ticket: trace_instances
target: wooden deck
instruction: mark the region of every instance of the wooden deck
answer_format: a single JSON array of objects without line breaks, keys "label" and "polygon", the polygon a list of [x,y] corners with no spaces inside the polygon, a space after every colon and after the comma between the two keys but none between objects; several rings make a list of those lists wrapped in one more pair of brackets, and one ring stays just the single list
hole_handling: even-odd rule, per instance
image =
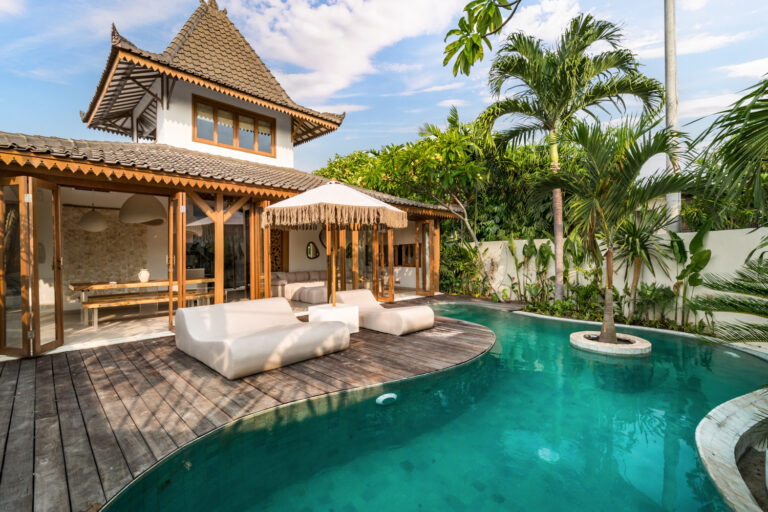
[{"label": "wooden deck", "polygon": [[231,382],[175,348],[172,338],[122,344],[0,363],[0,511],[57,510],[96,510],[128,483],[169,453],[222,425],[249,414],[283,404],[336,391],[389,382],[448,368],[475,358],[490,349],[495,339],[492,331],[478,326],[440,317],[434,329],[398,338],[366,330],[354,334],[348,350]]}]

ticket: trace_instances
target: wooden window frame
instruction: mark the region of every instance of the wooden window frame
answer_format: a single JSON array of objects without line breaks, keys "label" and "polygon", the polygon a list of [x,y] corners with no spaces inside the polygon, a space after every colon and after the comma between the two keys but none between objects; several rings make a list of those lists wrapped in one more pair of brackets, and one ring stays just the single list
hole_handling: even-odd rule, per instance
[{"label": "wooden window frame", "polygon": [[[196,142],[248,153],[255,154],[272,158],[276,158],[276,119],[232,106],[227,104],[215,101],[196,95],[192,95],[192,140]],[[197,136],[197,112],[199,104],[203,104],[213,109],[213,140],[204,139]],[[225,110],[233,114],[233,145],[219,143],[217,139],[218,131],[218,110]],[[239,116],[243,115],[254,119],[254,150],[239,147]],[[260,120],[270,123],[272,136],[271,145],[271,152],[258,151],[258,124]]]}]

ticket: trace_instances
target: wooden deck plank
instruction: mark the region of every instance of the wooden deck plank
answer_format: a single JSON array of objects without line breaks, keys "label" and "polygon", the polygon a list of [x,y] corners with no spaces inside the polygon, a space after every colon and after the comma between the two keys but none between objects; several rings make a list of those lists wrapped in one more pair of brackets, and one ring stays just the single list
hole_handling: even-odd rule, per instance
[{"label": "wooden deck plank", "polygon": [[398,337],[362,330],[352,336],[350,349],[241,379],[229,380],[177,349],[172,337],[69,352],[30,360],[0,363],[0,451],[0,463],[0,510],[83,510],[101,505],[166,454],[231,420],[285,403],[357,387],[386,383],[444,369],[474,358],[491,348],[494,340],[492,331],[474,325],[439,319],[434,330]]},{"label": "wooden deck plank", "polygon": [[21,361],[6,446],[2,470],[0,477],[0,510],[19,511],[29,511],[33,509],[34,434],[35,388],[35,361],[31,359],[26,359]]},{"label": "wooden deck plank", "polygon": [[70,507],[62,441],[60,431],[58,414],[54,389],[52,360],[50,356],[36,358],[35,385],[34,477],[34,510],[39,511],[57,510],[68,511]]},{"label": "wooden deck plank", "polygon": [[82,360],[102,408],[110,424],[130,470],[134,477],[150,467],[156,460],[129,413],[129,412],[112,387],[93,350],[86,350],[81,352]]},{"label": "wooden deck plank", "polygon": [[79,511],[86,510],[94,504],[100,504],[105,502],[105,497],[83,418],[73,386],[66,355],[61,353],[52,356],[55,395],[57,404],[68,486],[70,506],[72,510]]},{"label": "wooden deck plank", "polygon": [[19,359],[3,363],[2,372],[0,375],[0,475],[2,470],[8,432],[10,425],[17,381],[19,373],[20,363]]},{"label": "wooden deck plank", "polygon": [[95,353],[103,369],[119,398],[122,402],[155,458],[159,459],[175,449],[176,445],[162,425],[153,414],[152,410],[140,395],[136,389],[131,385],[126,376],[114,360],[106,347],[95,348]]},{"label": "wooden deck plank", "polygon": [[106,351],[117,365],[130,384],[161,426],[172,440],[176,446],[181,446],[191,441],[197,437],[181,416],[176,413],[175,409],[166,402],[162,395],[158,393],[142,373],[128,360],[120,349],[113,345],[106,347]]},{"label": "wooden deck plank", "polygon": [[[167,381],[130,345],[126,344],[121,346],[116,346],[136,367],[152,386],[155,391],[172,407],[198,437],[214,429],[215,425],[186,398]],[[222,414],[223,418],[222,423],[226,420],[226,416]]]},{"label": "wooden deck plank", "polygon": [[[92,384],[80,352],[70,352],[66,354],[71,378],[96,465],[104,494],[107,500],[113,496],[133,478],[128,462],[123,454],[118,438],[125,434],[121,431],[116,433],[112,426]],[[140,467],[142,461],[139,457],[135,467]]]}]

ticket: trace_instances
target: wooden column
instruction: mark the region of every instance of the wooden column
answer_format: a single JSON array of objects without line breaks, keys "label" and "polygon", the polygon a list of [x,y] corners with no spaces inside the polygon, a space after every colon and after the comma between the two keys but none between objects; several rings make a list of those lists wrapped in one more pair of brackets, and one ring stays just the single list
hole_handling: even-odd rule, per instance
[{"label": "wooden column", "polygon": [[428,292],[427,274],[428,256],[427,249],[427,245],[428,227],[427,223],[424,223],[421,232],[421,249],[420,253],[421,261],[421,270],[422,292]]},{"label": "wooden column", "polygon": [[183,192],[177,193],[176,222],[176,256],[175,267],[176,271],[177,301],[177,308],[182,308],[186,306],[186,221],[187,195]]},{"label": "wooden column", "polygon": [[224,243],[224,199],[223,194],[219,193],[216,196],[214,225],[215,223],[215,240],[214,244],[215,254],[214,260],[215,276],[215,288],[214,293],[215,303],[219,304],[224,302]]},{"label": "wooden column", "polygon": [[339,252],[339,290],[346,290],[346,229],[340,229],[337,233],[338,238]]},{"label": "wooden column", "polygon": [[326,259],[327,266],[326,289],[327,301],[330,301],[331,297],[332,286],[331,286],[333,277],[332,274],[332,266],[331,262],[332,254],[332,243],[333,245],[331,225],[327,224],[326,223],[325,230]]},{"label": "wooden column", "polygon": [[351,234],[352,242],[352,289],[358,289],[359,285],[359,233],[357,229],[353,229]]},{"label": "wooden column", "polygon": [[380,297],[380,290],[379,259],[380,256],[379,251],[379,235],[377,227],[373,225],[372,230],[372,287],[374,296],[378,300]]},{"label": "wooden column", "polygon": [[394,301],[394,233],[394,229],[388,229],[387,234],[387,242],[388,274],[389,278],[388,287],[388,298],[390,301]]},{"label": "wooden column", "polygon": [[[174,246],[174,221],[175,211],[177,207],[177,202],[176,198],[168,197],[168,236],[167,259],[168,285],[168,291],[169,295],[168,300],[169,330],[174,331],[174,281],[175,255]],[[178,297],[178,290],[176,293]]]},{"label": "wooden column", "polygon": [[339,236],[338,229],[334,227],[331,230],[331,240],[330,244],[332,248],[331,261],[331,273],[332,277],[331,282],[331,298],[333,307],[336,307],[336,295],[337,283],[336,266],[338,259],[338,254]]},{"label": "wooden column", "polygon": [[[267,298],[271,297],[272,290],[271,289],[271,229],[268,227],[262,229],[262,263],[263,286],[264,290],[263,297]],[[262,201],[262,208],[266,208],[269,204],[269,201]]]},{"label": "wooden column", "polygon": [[415,244],[414,253],[415,267],[414,271],[415,275],[415,287],[417,292],[420,291],[420,277],[421,255],[420,233],[421,223],[417,221],[415,224]]},{"label": "wooden column", "polygon": [[250,249],[249,254],[250,263],[249,267],[250,291],[249,298],[252,300],[261,298],[261,270],[260,266],[261,256],[261,247],[260,243],[261,239],[261,214],[257,210],[258,206],[256,201],[252,200],[250,203],[250,216],[249,245]]},{"label": "wooden column", "polygon": [[433,271],[434,279],[432,285],[432,292],[435,293],[439,292],[440,266],[440,224],[438,220],[433,221],[434,225],[433,252]]}]

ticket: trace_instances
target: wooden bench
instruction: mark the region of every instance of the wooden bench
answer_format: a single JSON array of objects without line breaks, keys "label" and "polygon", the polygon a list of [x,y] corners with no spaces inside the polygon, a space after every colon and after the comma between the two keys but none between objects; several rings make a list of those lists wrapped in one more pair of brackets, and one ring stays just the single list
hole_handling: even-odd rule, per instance
[{"label": "wooden bench", "polygon": [[[86,301],[81,304],[82,308],[87,311],[92,311],[93,327],[98,329],[98,313],[99,309],[104,308],[159,303],[167,303],[169,300],[169,295],[167,291],[161,291],[157,292],[130,293],[88,296]],[[184,297],[187,301],[191,300],[210,299],[214,296],[213,291],[201,290],[187,290]],[[173,293],[173,302],[178,302],[178,293]]]}]

